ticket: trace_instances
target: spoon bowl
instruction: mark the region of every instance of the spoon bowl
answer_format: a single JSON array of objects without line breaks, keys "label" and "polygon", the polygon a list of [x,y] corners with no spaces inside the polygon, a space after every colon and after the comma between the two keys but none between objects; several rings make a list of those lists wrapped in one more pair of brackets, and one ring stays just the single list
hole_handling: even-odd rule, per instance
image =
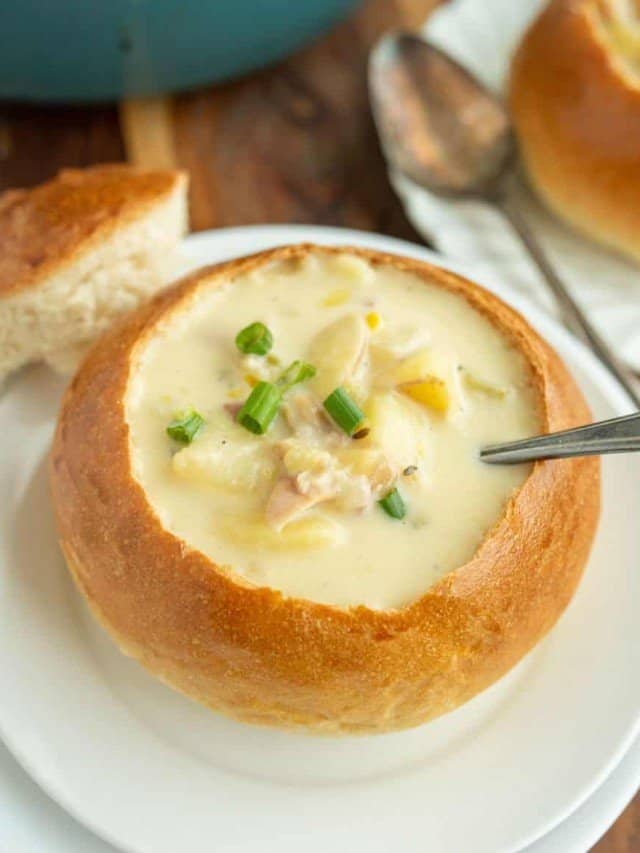
[{"label": "spoon bowl", "polygon": [[386,155],[391,163],[417,183],[443,195],[484,197],[496,191],[515,161],[516,144],[509,120],[501,103],[463,67],[431,44],[409,33],[399,33],[385,36],[370,54],[369,75],[370,95],[374,118]]}]

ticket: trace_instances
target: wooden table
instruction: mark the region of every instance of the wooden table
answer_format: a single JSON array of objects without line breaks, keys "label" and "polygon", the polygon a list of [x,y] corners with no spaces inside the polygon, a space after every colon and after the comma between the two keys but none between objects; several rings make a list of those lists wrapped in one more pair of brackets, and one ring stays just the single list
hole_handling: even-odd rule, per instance
[{"label": "wooden table", "polygon": [[166,101],[140,100],[116,107],[73,108],[45,108],[11,104],[0,107],[0,188],[35,184],[55,173],[60,167],[128,158],[135,163],[164,166],[178,164],[191,172],[191,221],[193,230],[250,223],[299,222],[350,226],[417,239],[388,183],[368,109],[364,70],[368,46],[380,33],[401,23],[417,25],[438,0],[372,0],[356,15],[318,43],[278,67],[230,85],[201,90]]},{"label": "wooden table", "polygon": [[[368,0],[360,12],[315,44],[279,66],[230,85],[208,88],[165,100],[139,100],[116,106],[86,107],[38,107],[13,104],[0,105],[0,188],[33,185],[53,175],[61,167],[127,159],[145,165],[182,166],[191,173],[191,222],[193,230],[252,223],[299,222],[353,227],[420,241],[389,184],[367,105],[365,66],[369,46],[384,31],[401,26],[418,26],[439,0]],[[640,795],[594,849],[598,853],[640,853]]]}]

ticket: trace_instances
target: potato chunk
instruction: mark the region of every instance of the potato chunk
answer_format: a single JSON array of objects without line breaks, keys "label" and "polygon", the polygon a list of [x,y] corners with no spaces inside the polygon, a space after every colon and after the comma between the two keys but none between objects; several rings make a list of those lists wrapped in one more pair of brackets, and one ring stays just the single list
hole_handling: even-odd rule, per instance
[{"label": "potato chunk", "polygon": [[338,278],[357,284],[361,285],[373,279],[374,273],[368,262],[364,259],[354,255],[345,252],[334,256],[327,260],[333,274]]},{"label": "potato chunk", "polygon": [[182,478],[193,481],[208,484],[234,492],[253,491],[263,489],[270,485],[274,478],[278,467],[277,454],[269,446],[256,441],[242,442],[222,434],[195,442],[176,453],[172,459],[172,466],[175,473]]},{"label": "potato chunk", "polygon": [[443,414],[447,412],[450,402],[448,389],[446,384],[443,380],[433,376],[428,376],[423,379],[416,381],[403,383],[398,386],[400,391],[418,403],[439,413]]},{"label": "potato chunk", "polygon": [[369,401],[365,409],[371,433],[363,440],[367,446],[381,450],[397,476],[407,466],[417,464],[427,454],[429,424],[428,420],[418,407],[395,392],[375,394]]},{"label": "potato chunk", "polygon": [[433,372],[433,357],[431,351],[426,348],[422,348],[402,359],[394,368],[393,371],[393,379],[395,384],[399,384],[418,381],[423,379],[428,376]]},{"label": "potato chunk", "polygon": [[308,385],[322,401],[336,388],[340,386],[354,387],[361,383],[361,378],[357,375],[366,355],[368,339],[368,327],[363,317],[355,314],[348,314],[339,318],[320,331],[309,345],[308,361],[316,367],[316,375]]}]

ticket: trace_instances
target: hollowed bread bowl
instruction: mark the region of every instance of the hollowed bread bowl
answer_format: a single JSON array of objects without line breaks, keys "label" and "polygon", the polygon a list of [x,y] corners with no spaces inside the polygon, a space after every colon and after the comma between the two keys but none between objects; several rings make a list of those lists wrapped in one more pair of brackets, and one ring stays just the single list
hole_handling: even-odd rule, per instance
[{"label": "hollowed bread bowl", "polygon": [[[125,406],[128,384],[141,352],[169,319],[219,285],[277,262],[338,255],[345,250],[304,244],[279,248],[202,269],[173,285],[107,333],[92,350],[65,393],[51,455],[51,486],[61,546],[74,580],[93,613],[121,649],[170,686],[216,710],[243,721],[327,733],[374,733],[415,726],[457,707],[504,675],[550,630],[571,599],[587,559],[599,512],[599,462],[593,458],[537,462],[469,560],[444,575],[416,600],[402,607],[381,610],[363,606],[341,607],[290,596],[253,583],[216,562],[165,528],[132,470],[130,435]],[[591,419],[585,401],[558,356],[520,316],[495,296],[466,279],[425,262],[363,249],[346,250],[375,269],[392,267],[459,296],[490,321],[526,362],[543,431],[559,430]]]}]

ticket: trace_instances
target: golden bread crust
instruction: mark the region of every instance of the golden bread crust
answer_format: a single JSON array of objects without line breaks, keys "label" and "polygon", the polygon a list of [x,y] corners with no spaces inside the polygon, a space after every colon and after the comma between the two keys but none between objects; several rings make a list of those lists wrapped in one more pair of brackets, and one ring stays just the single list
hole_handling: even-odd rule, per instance
[{"label": "golden bread crust", "polygon": [[640,76],[634,76],[603,35],[602,22],[607,7],[603,0],[553,0],[526,33],[514,57],[511,70],[509,103],[527,172],[536,190],[555,212],[585,234],[640,260],[640,146]]},{"label": "golden bread crust", "polygon": [[53,179],[32,189],[8,190],[0,196],[0,297],[11,295],[45,280],[50,274],[73,260],[81,252],[99,243],[114,230],[143,215],[157,203],[177,190],[187,179],[184,173],[177,171],[147,171],[123,164],[109,164],[82,169],[63,170]]},{"label": "golden bread crust", "polygon": [[[416,725],[456,707],[503,675],[549,630],[570,600],[586,561],[599,512],[599,462],[594,458],[538,463],[472,559],[434,584],[419,600],[397,611],[375,611],[362,606],[348,609],[285,597],[273,589],[256,587],[225,570],[163,528],[132,473],[124,397],[137,348],[148,339],[168,312],[178,311],[197,291],[277,259],[302,257],[309,252],[335,252],[344,250],[303,245],[280,248],[198,271],[161,294],[105,336],[90,353],[64,397],[51,456],[51,486],[61,544],[75,580],[96,615],[122,648],[170,685],[209,706],[246,721],[332,733],[380,732]],[[538,391],[544,428],[560,429],[590,420],[587,405],[557,356],[514,311],[486,291],[456,275],[422,262],[365,250],[350,249],[375,265],[390,264],[458,293],[492,320],[525,356]]]}]

